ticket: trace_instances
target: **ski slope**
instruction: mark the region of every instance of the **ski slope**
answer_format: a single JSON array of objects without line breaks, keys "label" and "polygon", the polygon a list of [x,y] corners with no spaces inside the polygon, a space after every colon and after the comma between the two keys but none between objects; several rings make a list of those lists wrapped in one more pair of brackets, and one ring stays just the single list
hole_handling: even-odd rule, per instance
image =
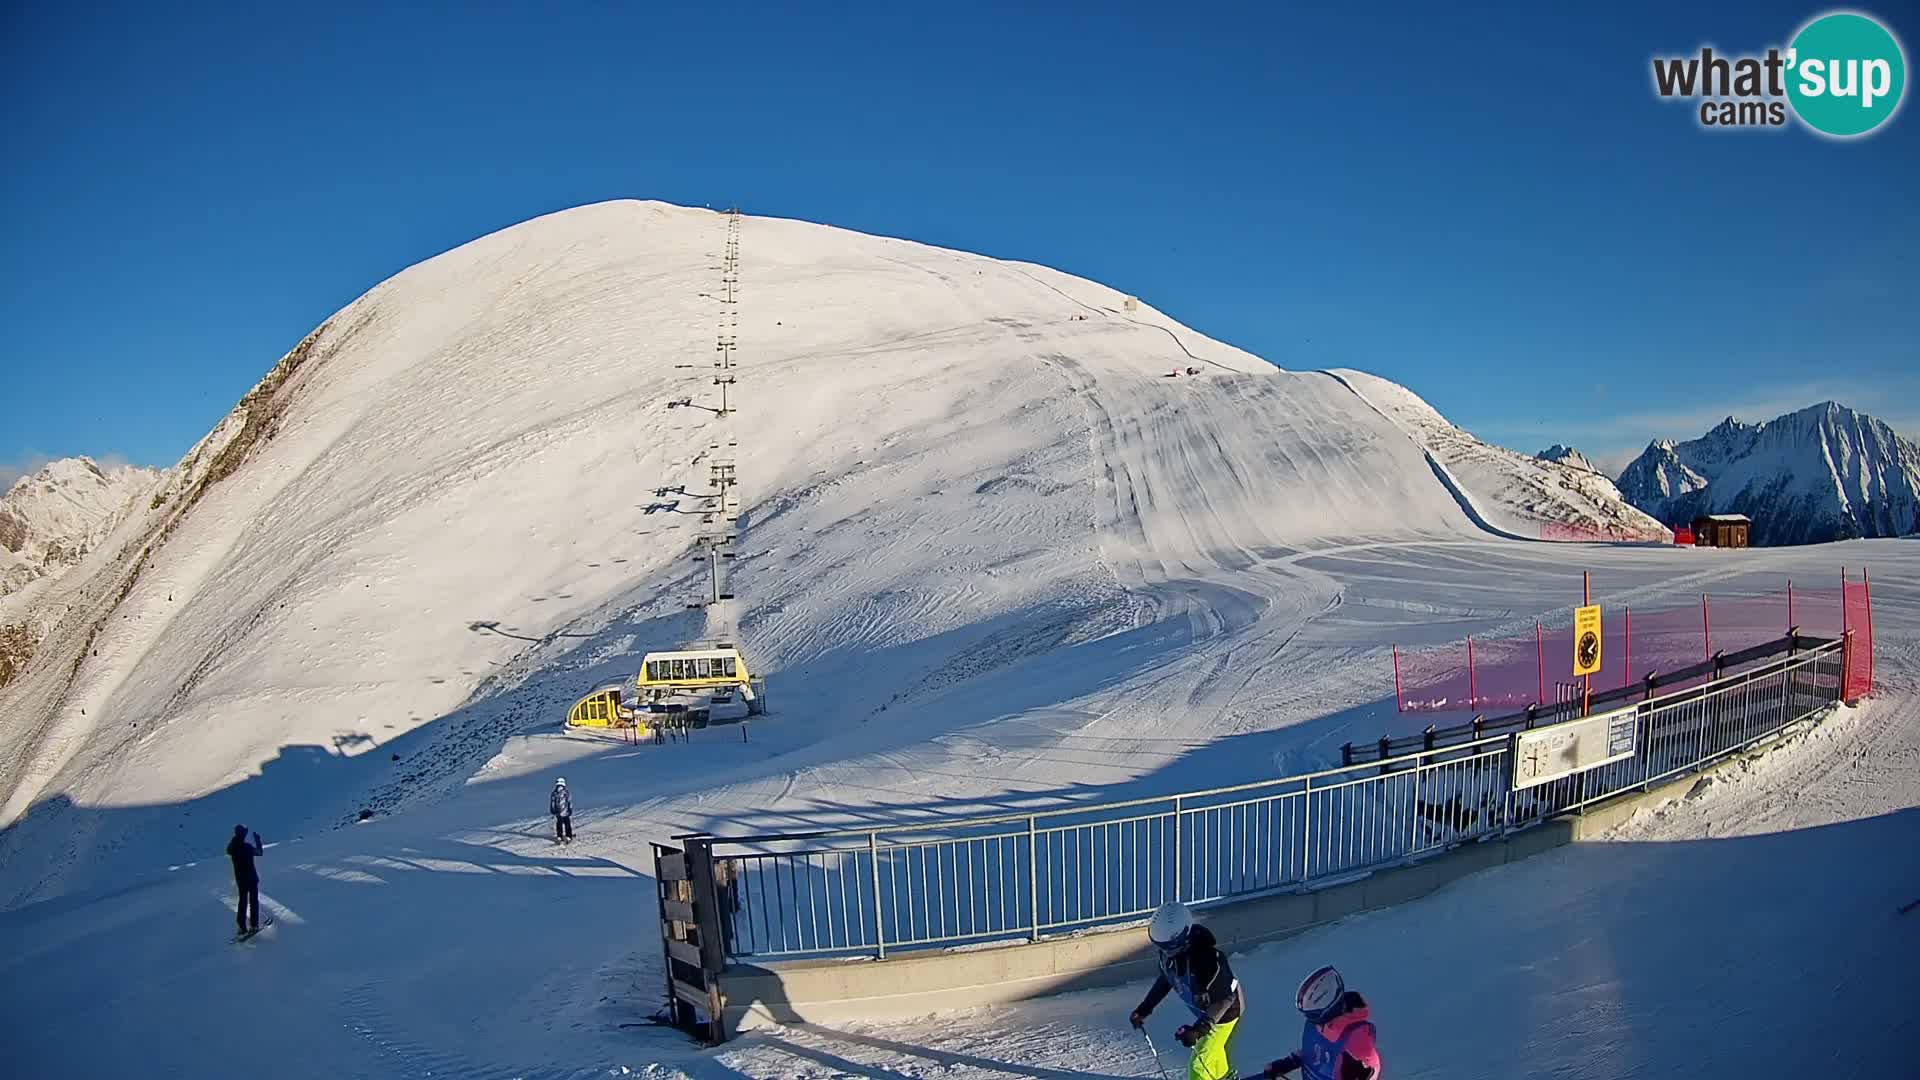
[{"label": "ski slope", "polygon": [[[10,821],[0,829],[0,1057],[32,1077],[138,1075],[437,1076],[1152,1075],[1121,1026],[1132,989],[847,1034],[772,1031],[709,1053],[643,1023],[661,998],[648,843],[691,828],[830,824],[1029,807],[1239,782],[1327,764],[1342,742],[1421,726],[1392,712],[1389,648],[1523,629],[1574,601],[1583,567],[1603,603],[1654,606],[1703,591],[1758,592],[1872,563],[1887,696],[1815,741],[1818,786],[1766,766],[1739,799],[1711,792],[1615,843],[1564,852],[1243,958],[1258,1014],[1273,1018],[1309,954],[1337,959],[1379,1004],[1386,1047],[1418,1046],[1395,1075],[1486,1076],[1486,1017],[1510,1017],[1493,1072],[1613,1076],[1666,1068],[1635,1001],[1681,1009],[1682,1030],[1773,1047],[1813,1010],[1796,972],[1882,1002],[1913,938],[1854,932],[1911,870],[1918,546],[1887,541],[1740,553],[1509,542],[1487,531],[1430,465],[1427,446],[1331,373],[1281,371],[1096,285],[1048,270],[800,223],[751,218],[742,225],[739,416],[730,427],[684,400],[713,354],[724,217],[654,204],[618,203],[566,212],[493,235],[403,272],[343,310],[173,474],[168,488],[59,583],[65,612],[23,680],[0,691]],[[694,637],[692,522],[671,489],[699,484],[703,451],[736,437],[746,516],[738,568],[742,647],[770,677],[774,716],[663,748],[565,736],[556,727],[565,705],[657,648]],[[1724,941],[1736,897],[1756,930],[1788,938],[1779,972],[1744,945],[1726,984],[1761,987],[1763,998],[1645,988],[1679,941]],[[230,946],[230,876],[220,849],[237,821],[266,835],[262,898],[279,922],[248,945]],[[1809,923],[1789,880],[1859,882],[1832,920]],[[547,840],[546,790],[561,772],[575,793],[577,844]],[[1693,911],[1647,885],[1673,875],[1719,902]],[[1248,1029],[1238,1060],[1278,1051],[1285,1024]],[[1413,942],[1451,948],[1452,967],[1412,959]]]},{"label": "ski slope", "polygon": [[60,589],[59,614],[22,679],[1,690],[0,904],[110,884],[197,853],[200,822],[265,805],[286,832],[304,832],[443,796],[519,729],[553,719],[575,696],[704,631],[685,608],[699,566],[688,559],[709,447],[736,442],[746,539],[735,572],[743,645],[795,718],[791,745],[824,744],[888,710],[887,721],[1018,662],[1064,663],[1060,684],[968,696],[968,711],[1042,712],[1118,686],[1108,656],[1167,673],[1225,634],[1239,652],[1209,685],[1162,698],[1128,691],[1132,709],[1222,709],[1339,590],[1293,556],[1314,549],[1387,539],[1467,540],[1485,535],[1425,465],[1425,449],[1330,374],[1288,372],[1196,333],[1110,289],[1050,270],[793,221],[747,218],[742,234],[735,418],[702,409],[718,332],[723,214],[629,201],[569,210],[488,236],[395,275],[317,328]]},{"label": "ski slope", "polygon": [[1667,542],[1672,534],[1661,522],[1626,502],[1612,480],[1594,470],[1581,458],[1579,464],[1533,456],[1487,444],[1455,426],[1413,391],[1369,373],[1342,369],[1331,372],[1358,395],[1393,420],[1430,453],[1434,471],[1486,530],[1524,539],[1571,537],[1628,541]]},{"label": "ski slope", "polygon": [[[1297,688],[1269,679],[1247,687],[1239,734],[1215,734],[1204,712],[1164,725],[965,713],[971,726],[947,728],[937,712],[908,727],[779,750],[770,716],[748,745],[710,737],[691,746],[632,748],[535,733],[515,739],[451,798],[348,829],[282,840],[269,827],[263,902],[280,920],[249,946],[232,946],[223,821],[209,831],[195,863],[0,914],[0,1002],[12,1020],[0,1050],[34,1076],[235,1075],[264,1060],[284,1076],[658,1077],[1155,1076],[1123,1021],[1140,988],[1097,991],[905,1023],[757,1032],[710,1052],[644,1023],[660,995],[647,841],[724,820],[838,822],[874,813],[940,813],[1227,782],[1275,771],[1340,741],[1340,725],[1372,723],[1371,706],[1325,718],[1327,703],[1365,695],[1372,671],[1341,669]],[[1609,843],[1579,845],[1472,878],[1399,909],[1371,913],[1235,958],[1257,1016],[1233,1049],[1242,1068],[1283,1052],[1292,1033],[1283,1002],[1302,971],[1331,959],[1373,1000],[1394,1074],[1424,1077],[1656,1075],[1691,1052],[1706,1075],[1742,1076],[1788,1059],[1827,1028],[1836,1000],[1866,1035],[1831,1045],[1843,1069],[1897,1076],[1910,1030],[1920,928],[1892,910],[1920,893],[1920,726],[1914,705],[1920,677],[1920,546],[1876,540],[1700,564],[1689,551],[1592,548],[1596,578],[1629,594],[1664,580],[1757,592],[1789,574],[1805,579],[1837,557],[1874,565],[1882,695],[1734,780],[1624,826]],[[1305,627],[1288,657],[1329,659],[1433,613],[1385,606],[1381,598],[1483,594],[1496,606],[1468,618],[1485,624],[1566,576],[1542,546],[1472,541],[1372,546],[1302,560],[1338,583],[1348,599]],[[546,836],[545,790],[560,771],[576,794],[578,843],[557,849]],[[1159,1045],[1170,1047],[1171,1009],[1156,1017]]]}]

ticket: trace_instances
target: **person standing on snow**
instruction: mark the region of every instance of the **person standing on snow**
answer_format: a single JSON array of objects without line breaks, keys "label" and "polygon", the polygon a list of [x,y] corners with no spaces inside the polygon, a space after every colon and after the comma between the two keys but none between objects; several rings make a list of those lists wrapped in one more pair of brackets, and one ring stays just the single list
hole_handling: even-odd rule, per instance
[{"label": "person standing on snow", "polygon": [[555,817],[556,842],[569,843],[573,837],[571,822],[572,808],[570,794],[564,778],[558,778],[550,796],[550,813]]},{"label": "person standing on snow", "polygon": [[1194,1021],[1177,1029],[1175,1038],[1192,1050],[1188,1074],[1189,1080],[1222,1080],[1233,1075],[1227,1045],[1245,1009],[1244,995],[1211,931],[1195,924],[1190,911],[1182,903],[1168,902],[1156,911],[1149,925],[1149,937],[1157,948],[1160,972],[1146,996],[1128,1018],[1137,1030],[1169,992],[1173,990],[1195,1015]]},{"label": "person standing on snow", "polygon": [[1330,965],[1312,972],[1301,984],[1296,995],[1296,1004],[1305,1019],[1301,1051],[1270,1063],[1262,1075],[1274,1080],[1300,1069],[1304,1080],[1376,1080],[1380,1075],[1381,1061],[1367,1004],[1358,992],[1346,991],[1341,974]]},{"label": "person standing on snow", "polygon": [[256,832],[249,843],[247,826],[236,825],[226,851],[232,861],[236,885],[239,895],[236,916],[239,933],[246,934],[260,930],[259,897],[259,877],[254,862],[255,858],[264,854],[263,843]]}]

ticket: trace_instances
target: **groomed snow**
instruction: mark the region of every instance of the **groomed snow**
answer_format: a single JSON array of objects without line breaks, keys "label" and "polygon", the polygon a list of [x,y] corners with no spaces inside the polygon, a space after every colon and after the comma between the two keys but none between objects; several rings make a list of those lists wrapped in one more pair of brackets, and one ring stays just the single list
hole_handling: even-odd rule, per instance
[{"label": "groomed snow", "polygon": [[[1243,731],[1229,735],[1202,710],[1173,719],[1047,725],[1026,714],[987,720],[1011,684],[989,685],[982,709],[917,717],[909,731],[851,736],[774,755],[784,716],[760,722],[749,745],[708,733],[691,746],[633,747],[547,735],[521,737],[454,798],[386,819],[269,847],[263,897],[280,922],[250,946],[231,946],[228,874],[216,826],[197,863],[0,914],[0,1004],[11,1018],[1,1050],[30,1076],[236,1075],[268,1059],[282,1076],[658,1077],[1001,1076],[1154,1076],[1123,1020],[1137,986],[907,1022],[757,1033],[712,1052],[642,1022],[660,1003],[647,842],[681,829],[738,820],[836,822],[893,802],[901,814],[1041,803],[1071,777],[1115,796],[1273,774],[1293,755],[1324,755],[1337,721],[1314,720],[1331,700],[1361,695],[1378,673],[1368,664],[1293,687],[1276,678],[1249,685]],[[1704,1075],[1750,1075],[1804,1052],[1840,1009],[1864,1035],[1821,1043],[1847,1074],[1899,1075],[1911,1034],[1920,927],[1894,909],[1920,895],[1920,727],[1914,706],[1920,663],[1920,547],[1878,541],[1698,560],[1695,552],[1594,549],[1599,581],[1704,580],[1755,591],[1781,574],[1807,575],[1837,556],[1875,566],[1880,696],[1730,779],[1624,825],[1615,836],[1464,880],[1423,901],[1359,917],[1235,958],[1257,1012],[1233,1051],[1242,1069],[1285,1051],[1293,1030],[1283,1002],[1304,969],[1332,960],[1374,1001],[1397,1076],[1660,1076],[1676,1059],[1697,1060]],[[1482,542],[1374,546],[1314,560],[1350,599],[1308,624],[1296,660],[1323,660],[1432,614],[1375,600],[1481,592],[1496,604],[1552,593],[1565,569],[1528,558],[1539,546]],[[578,843],[558,849],[546,838],[545,791],[558,771],[576,792]],[[1171,1006],[1156,1018],[1159,1045],[1170,1047]]]},{"label": "groomed snow", "polygon": [[1486,444],[1454,425],[1411,390],[1368,373],[1341,369],[1334,372],[1368,402],[1392,418],[1433,455],[1436,470],[1489,529],[1522,538],[1577,539],[1666,542],[1672,534],[1660,522],[1626,502],[1613,482],[1576,454],[1566,462]]},{"label": "groomed snow", "polygon": [[[1393,713],[1387,648],[1517,631],[1574,601],[1585,568],[1602,603],[1652,607],[1703,591],[1760,592],[1872,563],[1884,696],[1743,778],[1594,843],[1464,881],[1425,901],[1332,926],[1238,959],[1259,1016],[1234,1051],[1242,1069],[1283,1051],[1293,1029],[1282,1004],[1305,966],[1333,959],[1376,1001],[1396,1076],[1661,1075],[1692,1062],[1707,1076],[1777,1069],[1814,1041],[1851,1066],[1898,1066],[1920,925],[1891,911],[1920,892],[1915,820],[1920,547],[1891,540],[1743,553],[1506,542],[1477,527],[1407,432],[1330,374],[1281,372],[1090,284],[1045,270],[789,222],[748,219],[743,228],[739,447],[748,518],[739,571],[743,647],[770,676],[775,715],[663,748],[560,735],[553,725],[574,697],[693,632],[687,515],[647,513],[719,429],[708,414],[663,405],[700,390],[672,364],[710,359],[717,312],[693,302],[716,282],[724,218],[652,204],[609,204],[531,222],[406,271],[336,317],[295,386],[279,434],[176,527],[100,638],[70,694],[0,705],[51,704],[61,718],[29,812],[0,838],[0,879],[16,907],[0,913],[0,1057],[28,1076],[185,1075],[564,1077],[1155,1076],[1123,1022],[1138,987],[843,1032],[776,1031],[706,1052],[644,1022],[662,996],[648,843],[689,828],[836,824],[1174,791],[1325,766],[1341,742],[1420,726]],[[231,946],[230,874],[219,849],[237,820],[266,834],[263,899],[279,921],[249,945]],[[562,770],[575,794],[577,844],[549,841],[545,791]],[[1824,1038],[1836,1007],[1879,1036],[1842,1046]],[[369,803],[373,821],[329,827]]]},{"label": "groomed snow", "polygon": [[[697,503],[710,444],[736,441],[746,533],[736,570],[743,642],[811,743],[1018,662],[1082,645],[1144,667],[1173,664],[1176,650],[1230,631],[1254,630],[1226,681],[1250,681],[1306,618],[1336,601],[1337,590],[1297,562],[1299,552],[1390,538],[1470,539],[1485,535],[1425,464],[1426,450],[1331,374],[1289,372],[1197,334],[1111,289],[1046,269],[792,221],[747,218],[742,235],[738,414],[726,421],[703,409],[719,324],[723,214],[631,201],[565,211],[486,237],[394,276],[330,319],[272,399],[277,412],[243,464],[187,509],[186,481],[246,429],[237,412],[180,466],[163,499],[115,536],[120,557],[83,566],[61,588],[74,596],[24,679],[0,692],[6,832],[0,836],[0,902],[19,904],[191,857],[206,819],[261,813],[295,833],[434,796],[469,773],[511,732],[554,719],[575,694],[631,672],[641,653],[702,634],[688,614]],[[1068,685],[999,705],[1029,711],[1110,686],[1109,661],[1092,662]]]}]

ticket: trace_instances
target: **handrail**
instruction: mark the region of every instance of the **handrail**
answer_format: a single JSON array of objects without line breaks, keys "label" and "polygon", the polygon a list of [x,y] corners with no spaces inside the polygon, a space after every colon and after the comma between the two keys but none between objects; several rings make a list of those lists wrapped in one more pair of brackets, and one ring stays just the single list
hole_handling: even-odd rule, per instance
[{"label": "handrail", "polygon": [[1719,760],[1810,718],[1839,697],[1852,650],[1850,640],[1824,644],[1777,664],[1751,666],[1710,683],[1628,706],[1637,735],[1632,756],[1540,783],[1514,786],[1515,734],[1486,732],[1471,741],[1365,763],[1202,790],[952,819],[931,818],[753,835],[683,835],[690,871],[711,876],[704,902],[718,914],[708,931],[729,960],[863,955],[885,958],[896,950],[1028,939],[1139,920],[1168,899],[1208,906],[1281,892],[1309,890],[1418,861],[1464,844],[1514,832]]},{"label": "handrail", "polygon": [[[1623,702],[1642,694],[1641,702],[1665,702],[1701,688],[1689,687],[1656,697],[1652,690],[1705,676],[1721,679],[1725,670],[1782,653],[1789,655],[1771,665],[1740,674],[1764,674],[1774,667],[1791,663],[1801,651],[1839,645],[1839,639],[1801,635],[1795,626],[1785,636],[1729,654],[1719,653],[1709,659],[1666,672],[1651,671],[1639,681],[1593,693],[1589,703],[1594,706]],[[1553,713],[1564,707],[1558,703],[1536,702],[1526,708],[1494,718],[1478,717],[1475,721],[1413,735],[1383,740],[1391,751],[1400,748],[1439,749],[1444,741],[1471,732],[1505,731],[1529,726],[1530,717]],[[1343,758],[1351,764],[1381,765],[1381,758],[1364,756],[1378,751],[1380,741],[1343,746]],[[1425,745],[1429,733],[1435,741],[1433,746]]]},{"label": "handrail", "polygon": [[[880,832],[890,836],[927,832],[952,832],[994,825],[1100,813],[1181,800],[1200,799],[1292,785],[1302,785],[1302,790],[1313,790],[1314,781],[1345,774],[1362,773],[1373,774],[1441,752],[1455,754],[1497,744],[1505,745],[1509,735],[1505,733],[1430,748],[1423,747],[1401,754],[1308,773],[1206,789],[1182,791],[1109,802],[932,822],[914,822],[798,832],[721,835],[703,831],[674,834],[672,840],[732,844],[758,844],[869,836]],[[1735,673],[1725,678],[1746,681],[1773,673],[1840,647],[1840,641],[1822,640],[1813,647],[1765,668]],[[1645,708],[1656,708],[1704,691],[1733,688],[1731,683],[1726,687],[1694,687],[1635,703]],[[1781,641],[1802,644],[1816,640],[1792,634]]]}]

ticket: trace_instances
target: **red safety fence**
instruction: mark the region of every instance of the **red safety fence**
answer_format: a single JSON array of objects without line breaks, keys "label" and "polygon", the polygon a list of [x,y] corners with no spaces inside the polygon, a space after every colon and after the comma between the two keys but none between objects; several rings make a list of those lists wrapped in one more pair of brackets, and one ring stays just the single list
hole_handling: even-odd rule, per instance
[{"label": "red safety fence", "polygon": [[1540,539],[1549,541],[1570,542],[1661,543],[1671,543],[1673,538],[1669,530],[1662,528],[1641,529],[1595,524],[1563,522],[1547,522],[1540,526]]},{"label": "red safety fence", "polygon": [[1845,581],[1843,611],[1845,626],[1851,635],[1847,653],[1843,683],[1843,698],[1850,703],[1871,693],[1873,684],[1874,656],[1870,583],[1864,570],[1860,582]]},{"label": "red safety fence", "polygon": [[[1792,628],[1804,637],[1838,639],[1851,629],[1856,637],[1848,669],[1848,699],[1870,691],[1872,676],[1871,608],[1867,582],[1843,580],[1843,589],[1807,589],[1789,584],[1778,593],[1762,595],[1702,594],[1692,606],[1635,609],[1630,605],[1603,605],[1601,665],[1590,683],[1596,692],[1646,680],[1648,676],[1672,672],[1783,638]],[[1573,682],[1573,626],[1537,624],[1528,635],[1465,639],[1453,646],[1393,652],[1396,701],[1401,712],[1486,712],[1557,701],[1556,684]]]}]

